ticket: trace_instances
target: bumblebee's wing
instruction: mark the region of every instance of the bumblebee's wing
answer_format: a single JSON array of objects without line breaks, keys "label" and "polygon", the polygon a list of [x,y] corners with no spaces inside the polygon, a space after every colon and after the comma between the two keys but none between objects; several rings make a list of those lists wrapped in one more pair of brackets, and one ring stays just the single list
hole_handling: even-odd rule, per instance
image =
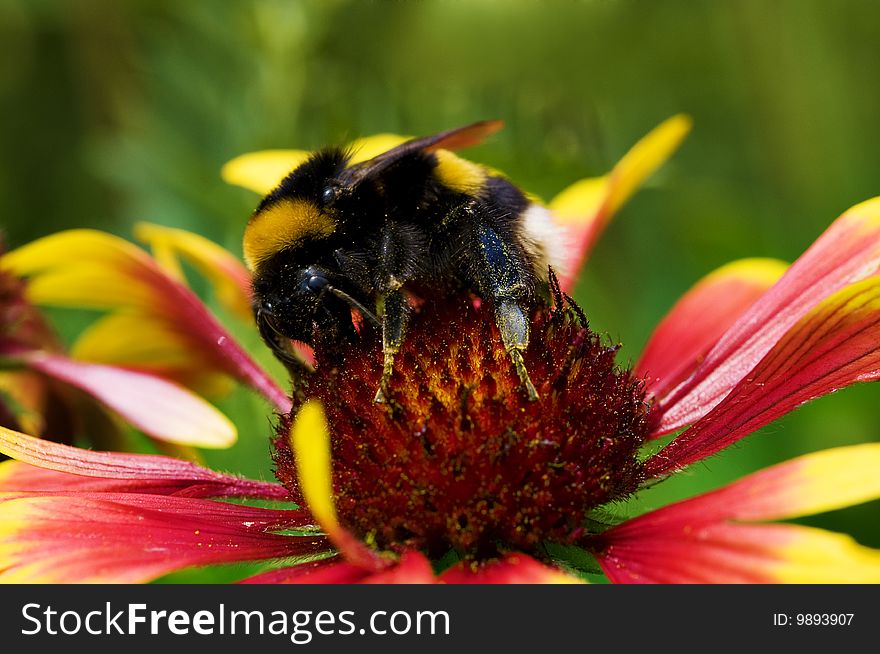
[{"label": "bumblebee's wing", "polygon": [[353,165],[344,172],[340,181],[344,187],[353,188],[366,179],[373,178],[391,165],[408,155],[419,151],[430,152],[441,149],[454,150],[477,145],[487,137],[501,129],[504,123],[500,120],[478,122],[464,127],[443,132],[430,136],[409,140],[364,162]]}]

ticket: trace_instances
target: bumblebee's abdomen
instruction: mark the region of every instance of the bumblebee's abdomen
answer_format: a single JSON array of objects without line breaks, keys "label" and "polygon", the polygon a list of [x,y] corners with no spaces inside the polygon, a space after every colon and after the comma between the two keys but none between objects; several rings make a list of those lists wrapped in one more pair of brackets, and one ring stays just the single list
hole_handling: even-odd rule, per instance
[{"label": "bumblebee's abdomen", "polygon": [[555,222],[549,209],[539,203],[530,203],[518,216],[518,238],[531,260],[536,274],[539,279],[546,281],[548,276],[548,267],[552,267],[555,273],[560,276],[566,274],[565,266],[563,258],[569,247],[564,230]]},{"label": "bumblebee's abdomen", "polygon": [[435,164],[434,175],[441,185],[457,193],[472,196],[478,195],[485,187],[490,176],[488,171],[485,167],[461,158],[446,150],[439,150],[432,154]]}]

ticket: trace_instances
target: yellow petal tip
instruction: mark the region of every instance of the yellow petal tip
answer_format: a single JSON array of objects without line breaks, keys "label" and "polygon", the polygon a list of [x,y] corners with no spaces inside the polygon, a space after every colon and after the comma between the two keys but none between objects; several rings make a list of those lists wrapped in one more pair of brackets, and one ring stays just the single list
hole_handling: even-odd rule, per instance
[{"label": "yellow petal tip", "polygon": [[243,154],[227,162],[221,169],[221,177],[226,183],[244,188],[265,195],[275,188],[284,178],[288,174],[308,158],[309,152],[301,150],[265,150]]},{"label": "yellow petal tip", "polygon": [[305,403],[296,416],[290,431],[290,443],[295,456],[298,475],[302,492],[311,513],[325,531],[330,534],[338,530],[338,522],[333,501],[330,444],[328,426],[323,408],[319,402],[310,400]]}]

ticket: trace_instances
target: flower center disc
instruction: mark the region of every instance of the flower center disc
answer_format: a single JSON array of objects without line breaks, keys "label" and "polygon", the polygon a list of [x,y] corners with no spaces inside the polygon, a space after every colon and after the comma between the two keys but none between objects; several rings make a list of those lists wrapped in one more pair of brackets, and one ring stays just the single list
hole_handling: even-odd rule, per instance
[{"label": "flower center disc", "polygon": [[[541,399],[529,402],[501,339],[490,308],[464,295],[427,302],[413,312],[404,344],[396,358],[387,405],[372,402],[382,371],[381,335],[364,329],[358,342],[316,347],[317,371],[304,393],[323,402],[331,432],[335,501],[342,524],[381,550],[417,549],[437,558],[453,548],[467,558],[484,558],[506,547],[532,552],[544,541],[571,543],[583,535],[587,511],[633,492],[644,477],[637,453],[646,438],[647,408],[641,383],[614,363],[616,350],[587,328],[580,310],[572,306],[537,309],[532,316],[530,345],[523,358]],[[290,417],[283,419],[275,445],[277,475],[299,501],[294,464],[287,439]]]}]

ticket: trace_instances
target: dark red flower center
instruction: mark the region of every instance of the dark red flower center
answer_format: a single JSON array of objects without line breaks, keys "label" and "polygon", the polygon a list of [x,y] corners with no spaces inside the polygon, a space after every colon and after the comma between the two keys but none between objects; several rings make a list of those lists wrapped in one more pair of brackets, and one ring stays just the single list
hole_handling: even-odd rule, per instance
[{"label": "dark red flower center", "polygon": [[[580,310],[572,305],[537,308],[532,315],[530,344],[524,360],[541,399],[529,402],[502,342],[490,310],[465,295],[426,301],[413,313],[403,348],[396,358],[388,405],[372,402],[382,371],[381,335],[363,329],[360,342],[316,347],[317,371],[299,402],[306,396],[319,399],[325,407],[331,431],[335,501],[342,524],[378,549],[397,551],[414,548],[436,558],[453,549],[466,558],[482,559],[508,547],[532,553],[544,542],[574,543],[584,536],[588,511],[634,492],[644,477],[638,451],[646,439],[647,408],[641,382],[615,365],[616,349],[588,328]],[[291,419],[284,417],[274,446],[277,475],[299,502],[295,466],[286,436]]]}]

